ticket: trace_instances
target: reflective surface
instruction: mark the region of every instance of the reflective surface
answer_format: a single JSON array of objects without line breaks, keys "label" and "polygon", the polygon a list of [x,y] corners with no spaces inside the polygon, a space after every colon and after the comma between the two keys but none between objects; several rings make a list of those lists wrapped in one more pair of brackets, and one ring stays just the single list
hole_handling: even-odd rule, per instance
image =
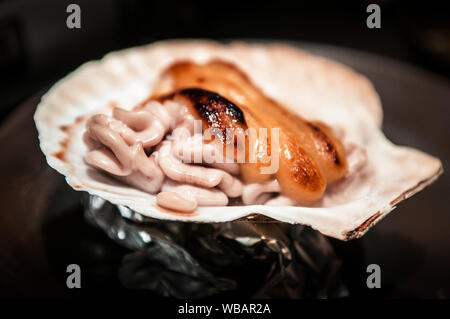
[{"label": "reflective surface", "polygon": [[340,272],[341,263],[334,253],[333,248],[326,237],[306,226],[286,224],[264,218],[244,219],[231,222],[211,224],[163,221],[144,217],[123,206],[115,206],[98,197],[85,195],[83,199],[86,219],[106,232],[110,238],[120,245],[132,250],[132,253],[125,255],[121,266],[118,271],[119,280],[127,289],[145,289],[163,296],[182,298],[197,298],[227,294],[238,296],[260,298],[316,298],[343,297],[349,295],[341,281]]}]

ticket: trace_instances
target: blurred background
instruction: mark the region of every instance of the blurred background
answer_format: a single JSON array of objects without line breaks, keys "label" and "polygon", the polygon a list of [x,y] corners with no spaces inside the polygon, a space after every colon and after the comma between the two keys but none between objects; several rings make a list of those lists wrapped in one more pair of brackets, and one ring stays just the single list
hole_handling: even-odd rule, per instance
[{"label": "blurred background", "polygon": [[[171,1],[161,0],[144,1],[134,0],[0,0],[0,94],[0,115],[2,119],[22,101],[37,91],[49,85],[85,61],[100,58],[109,51],[150,42],[161,39],[199,37],[219,39],[242,38],[261,38],[294,40],[326,43],[373,52],[416,64],[448,77],[450,73],[450,1],[400,1],[396,0],[374,1],[351,0],[347,1],[253,1],[231,0],[225,2],[180,0]],[[71,2],[81,6],[81,29],[67,29],[66,24],[66,8]],[[381,7],[381,29],[368,29],[366,25],[368,3],[378,3]]]},{"label": "blurred background", "polygon": [[[337,254],[343,261],[343,279],[353,297],[403,297],[446,298],[450,297],[450,250],[448,196],[450,181],[447,164],[450,158],[448,120],[450,116],[450,1],[402,1],[396,0],[374,1],[351,0],[343,1],[206,1],[72,0],[0,0],[0,143],[2,150],[0,161],[0,201],[3,205],[0,214],[0,296],[78,296],[78,292],[69,291],[65,285],[65,265],[76,262],[82,265],[85,279],[81,295],[136,296],[124,291],[117,277],[117,270],[128,250],[114,243],[101,231],[85,223],[78,192],[73,191],[65,182],[63,177],[48,166],[38,146],[32,115],[41,95],[56,81],[86,61],[100,58],[110,51],[170,38],[254,39],[293,40],[314,52],[342,62],[369,77],[380,94],[384,109],[383,131],[394,143],[413,146],[438,157],[443,161],[445,173],[435,184],[407,201],[361,239],[347,243],[330,240]],[[365,284],[366,266],[371,263],[381,264],[383,271],[383,289],[368,290]],[[368,29],[366,8],[372,2],[381,6],[381,29]],[[72,2],[81,7],[81,29],[68,29],[66,8]],[[371,53],[367,54],[336,47],[348,48]],[[319,43],[338,47],[319,46],[307,43]]]}]

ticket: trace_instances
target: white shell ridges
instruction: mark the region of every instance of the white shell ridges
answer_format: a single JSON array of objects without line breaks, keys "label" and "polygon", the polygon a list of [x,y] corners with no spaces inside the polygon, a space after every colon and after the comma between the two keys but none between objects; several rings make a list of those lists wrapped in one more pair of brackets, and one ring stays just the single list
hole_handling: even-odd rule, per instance
[{"label": "white shell ridges", "polygon": [[[43,97],[34,116],[39,133],[40,145],[49,165],[65,176],[68,183],[75,189],[99,196],[115,204],[126,206],[144,215],[159,219],[204,222],[226,222],[257,213],[285,222],[306,224],[329,236],[344,240],[360,236],[395,207],[398,202],[412,195],[431,183],[442,173],[441,162],[436,158],[411,148],[396,146],[389,142],[381,132],[382,112],[378,96],[367,79],[342,65],[287,46],[276,44],[271,45],[236,43],[224,45],[209,41],[167,41],[108,54],[101,61],[88,62],[55,84]],[[345,193],[325,197],[318,207],[231,206],[221,207],[199,207],[193,215],[169,214],[157,209],[155,196],[116,182],[88,166],[83,159],[86,149],[81,137],[86,123],[80,117],[100,112],[111,113],[109,105],[113,102],[126,109],[130,109],[149,95],[156,80],[163,69],[176,60],[193,60],[197,62],[205,62],[212,58],[221,58],[233,62],[246,72],[255,84],[271,97],[297,112],[305,118],[323,121],[335,128],[346,128],[345,140],[366,148],[372,175],[368,178],[355,181],[346,186]],[[55,155],[61,150],[61,142],[68,140],[64,162]],[[60,128],[65,125],[70,125],[70,131],[65,132]]]}]

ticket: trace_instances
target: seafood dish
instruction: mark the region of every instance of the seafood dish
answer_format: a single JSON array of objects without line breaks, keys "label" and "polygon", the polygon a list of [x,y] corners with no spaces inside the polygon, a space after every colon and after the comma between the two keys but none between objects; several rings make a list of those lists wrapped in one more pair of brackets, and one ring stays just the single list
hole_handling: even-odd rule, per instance
[{"label": "seafood dish", "polygon": [[62,174],[73,189],[87,192],[146,216],[158,219],[208,223],[233,221],[262,215],[281,222],[306,224],[328,236],[344,240],[360,237],[404,200],[431,184],[443,171],[440,160],[413,148],[394,145],[383,134],[381,128],[383,115],[379,97],[368,79],[343,65],[287,45],[235,42],[224,44],[203,40],[172,40],[111,53],[99,61],[87,63],[54,85],[42,99],[35,113],[35,121],[39,134],[40,145],[49,165]]}]

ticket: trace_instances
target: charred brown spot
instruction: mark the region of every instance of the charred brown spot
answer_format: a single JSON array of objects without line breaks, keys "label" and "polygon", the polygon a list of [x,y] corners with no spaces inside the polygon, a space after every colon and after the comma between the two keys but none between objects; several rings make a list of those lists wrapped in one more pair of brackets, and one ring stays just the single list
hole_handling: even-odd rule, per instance
[{"label": "charred brown spot", "polygon": [[[321,180],[316,168],[311,160],[305,153],[303,149],[298,145],[291,142],[286,142],[284,151],[287,156],[284,157],[290,162],[290,173],[293,180],[298,184],[302,185],[309,190],[314,192],[320,189],[321,185]],[[286,152],[290,153],[288,156]]]},{"label": "charred brown spot", "polygon": [[186,96],[193,103],[195,108],[203,118],[207,119],[212,125],[229,122],[236,123],[245,123],[243,112],[235,104],[216,93],[198,88],[191,88],[180,91],[180,94]]},{"label": "charred brown spot", "polygon": [[186,98],[191,103],[193,108],[202,120],[206,121],[208,127],[220,130],[222,134],[223,139],[227,139],[227,128],[232,128],[236,129],[245,127],[245,121],[243,111],[233,103],[225,98],[214,92],[196,88],[191,88],[187,89],[184,89],[174,94],[178,94]]},{"label": "charred brown spot", "polygon": [[307,161],[303,157],[301,161],[296,161],[293,165],[293,169],[291,170],[292,178],[299,184],[304,186],[311,191],[315,191],[320,188],[320,184],[319,179],[317,173],[315,169],[309,161]]},{"label": "charred brown spot", "polygon": [[156,100],[161,103],[164,103],[165,101],[175,99],[180,96],[184,98],[188,102],[200,119],[206,122],[206,127],[220,130],[224,143],[227,139],[227,128],[240,129],[245,129],[246,127],[245,117],[241,109],[232,102],[218,94],[214,92],[198,88],[187,88],[179,91],[157,97]]},{"label": "charred brown spot", "polygon": [[75,118],[74,123],[70,124],[64,125],[59,126],[59,129],[65,133],[66,133],[70,130],[76,125],[80,123],[84,120],[85,120],[86,116],[80,115]]},{"label": "charred brown spot", "polygon": [[378,211],[377,212],[366,220],[359,226],[355,229],[345,234],[346,236],[346,240],[350,240],[359,237],[362,232],[363,232],[380,217],[382,216],[382,212]]},{"label": "charred brown spot", "polygon": [[338,155],[336,150],[326,133],[319,127],[316,125],[312,123],[307,121],[306,124],[311,128],[314,133],[314,136],[320,141],[323,146],[323,149],[332,156],[333,160],[333,161],[337,166],[341,165],[341,162]]},{"label": "charred brown spot", "polygon": [[361,224],[357,229],[358,232],[364,231],[367,227],[371,224],[382,215],[380,211],[377,211],[377,212]]},{"label": "charred brown spot", "polygon": [[65,157],[65,151],[63,150],[56,152],[52,155],[54,156],[60,160],[64,162],[65,162],[66,158]]},{"label": "charred brown spot", "polygon": [[341,162],[338,155],[337,154],[336,150],[333,150],[333,160],[336,165],[339,166],[341,165]]},{"label": "charred brown spot", "polygon": [[389,205],[394,205],[398,203],[402,200],[403,200],[404,193],[402,193],[389,203],[391,204]]}]

